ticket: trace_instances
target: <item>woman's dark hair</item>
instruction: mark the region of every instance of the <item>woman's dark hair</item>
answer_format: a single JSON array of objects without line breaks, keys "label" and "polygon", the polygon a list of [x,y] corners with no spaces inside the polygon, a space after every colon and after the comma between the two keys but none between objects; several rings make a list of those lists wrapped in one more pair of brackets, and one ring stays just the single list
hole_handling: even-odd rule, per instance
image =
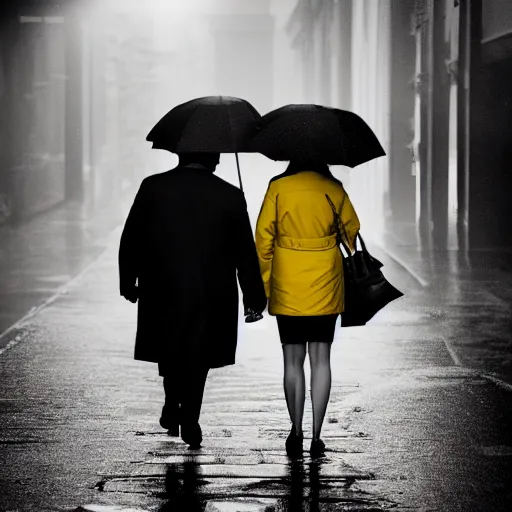
[{"label": "woman's dark hair", "polygon": [[285,172],[272,178],[271,182],[281,178],[291,176],[300,172],[311,171],[316,172],[339,184],[342,188],[343,186],[342,182],[333,175],[330,170],[328,165],[326,163],[315,161],[291,160]]}]

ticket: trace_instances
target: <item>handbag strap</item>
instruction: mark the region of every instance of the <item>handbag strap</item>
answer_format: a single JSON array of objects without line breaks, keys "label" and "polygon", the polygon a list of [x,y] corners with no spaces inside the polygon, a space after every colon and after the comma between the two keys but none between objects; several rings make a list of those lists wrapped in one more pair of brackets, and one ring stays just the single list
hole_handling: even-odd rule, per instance
[{"label": "handbag strap", "polygon": [[[341,244],[345,250],[349,257],[352,253],[346,243],[345,243],[341,234],[340,225],[340,217],[331,199],[328,194],[325,194],[326,198],[330,205],[333,212],[334,220],[334,224],[336,232],[338,244]],[[345,228],[342,222],[341,223],[346,239],[348,240]],[[344,196],[341,208],[342,210],[344,203],[346,195]]]},{"label": "handbag strap", "polygon": [[[335,219],[335,225],[337,233],[338,238],[340,239],[341,243],[349,255],[353,254],[348,248],[346,244],[344,243],[339,229],[339,225],[341,224],[346,240],[348,240],[348,236],[343,222],[340,222],[340,218],[332,201],[329,196],[325,194],[333,212]],[[365,243],[359,231],[356,234],[356,239],[358,238],[360,242],[362,251],[365,253],[368,253]],[[346,195],[345,193],[342,203],[340,213],[340,215],[345,201]]]}]

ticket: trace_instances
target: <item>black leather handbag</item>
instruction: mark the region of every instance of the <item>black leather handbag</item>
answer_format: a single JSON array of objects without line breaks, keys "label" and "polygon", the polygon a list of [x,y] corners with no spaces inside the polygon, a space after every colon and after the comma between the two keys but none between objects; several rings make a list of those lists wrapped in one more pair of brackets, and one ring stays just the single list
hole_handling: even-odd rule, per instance
[{"label": "black leather handbag", "polygon": [[[384,276],[381,270],[383,264],[369,253],[362,237],[358,231],[356,239],[356,249],[354,255],[345,242],[341,233],[342,228],[346,240],[348,240],[347,234],[334,205],[330,197],[325,194],[333,212],[337,241],[343,259],[343,273],[345,296],[345,309],[342,315],[342,327],[361,326],[366,324],[375,314],[392,301],[402,297],[403,293],[390,284]],[[360,250],[357,249],[357,238],[360,243]]]}]

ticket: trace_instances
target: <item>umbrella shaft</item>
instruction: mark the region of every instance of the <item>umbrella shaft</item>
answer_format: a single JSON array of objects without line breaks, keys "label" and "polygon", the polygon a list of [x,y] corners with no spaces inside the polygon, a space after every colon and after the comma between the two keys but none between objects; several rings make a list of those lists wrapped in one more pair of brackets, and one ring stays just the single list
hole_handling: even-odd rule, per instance
[{"label": "umbrella shaft", "polygon": [[238,153],[235,153],[237,168],[238,176],[239,178],[240,188],[243,193],[243,187],[241,177],[241,175],[239,163]]}]

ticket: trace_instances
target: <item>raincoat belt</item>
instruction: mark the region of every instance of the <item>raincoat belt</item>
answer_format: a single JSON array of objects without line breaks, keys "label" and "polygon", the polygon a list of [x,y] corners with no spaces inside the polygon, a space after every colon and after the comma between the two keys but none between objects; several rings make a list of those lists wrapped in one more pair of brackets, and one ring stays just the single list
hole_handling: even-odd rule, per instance
[{"label": "raincoat belt", "polygon": [[331,249],[337,246],[336,234],[318,238],[296,238],[284,236],[277,236],[276,242],[279,247],[289,249],[301,251],[323,251]]}]

